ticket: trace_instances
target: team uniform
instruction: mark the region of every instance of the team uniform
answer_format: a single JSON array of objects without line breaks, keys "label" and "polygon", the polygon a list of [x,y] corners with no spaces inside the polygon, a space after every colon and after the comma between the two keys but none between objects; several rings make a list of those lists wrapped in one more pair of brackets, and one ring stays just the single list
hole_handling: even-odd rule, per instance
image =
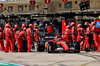
[{"label": "team uniform", "polygon": [[15,52],[14,49],[14,44],[12,40],[13,34],[11,30],[9,25],[7,24],[6,23],[6,27],[3,32],[4,32],[5,36],[6,43],[5,46],[5,51],[6,53],[8,51],[9,43],[11,47],[11,51],[14,52]]},{"label": "team uniform", "polygon": [[89,39],[89,35],[91,31],[90,32],[91,28],[89,26],[89,22],[85,22],[85,25],[87,25],[85,36],[85,42],[84,40],[83,50],[85,50],[86,44],[88,48],[90,48]]},{"label": "team uniform", "polygon": [[2,32],[2,28],[0,26],[0,43],[1,51],[4,51],[4,45],[3,41],[4,37],[4,33]]},{"label": "team uniform", "polygon": [[29,28],[26,30],[27,38],[27,48],[28,48],[27,52],[31,52],[31,51],[30,48],[31,50],[32,41],[33,33],[32,35],[33,31],[32,33],[33,29],[32,31],[33,25],[31,24],[29,24]]}]

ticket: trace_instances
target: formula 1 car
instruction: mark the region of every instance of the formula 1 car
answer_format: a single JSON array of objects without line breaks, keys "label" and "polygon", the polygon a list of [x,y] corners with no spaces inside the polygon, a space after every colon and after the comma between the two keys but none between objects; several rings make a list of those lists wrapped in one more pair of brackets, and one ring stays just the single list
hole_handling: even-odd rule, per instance
[{"label": "formula 1 car", "polygon": [[[39,41],[38,45],[38,49],[41,48],[42,50],[41,51],[45,50],[49,53],[60,52],[58,51],[66,52],[70,52],[71,51],[76,53],[80,53],[80,47],[79,42],[75,42],[71,44],[69,44],[64,40],[60,38],[57,39],[59,40],[56,40],[52,39],[54,40],[49,40],[47,43],[46,41],[44,45],[43,41]],[[42,42],[42,43],[41,44],[41,42]]]}]

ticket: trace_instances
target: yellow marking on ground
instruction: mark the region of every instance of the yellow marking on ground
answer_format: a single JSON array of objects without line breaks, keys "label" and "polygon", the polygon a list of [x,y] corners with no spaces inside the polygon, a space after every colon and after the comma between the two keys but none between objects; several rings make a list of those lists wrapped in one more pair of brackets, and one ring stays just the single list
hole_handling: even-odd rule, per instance
[{"label": "yellow marking on ground", "polygon": [[79,66],[86,66],[88,65],[84,65],[76,63],[73,63],[69,62],[72,64]]}]

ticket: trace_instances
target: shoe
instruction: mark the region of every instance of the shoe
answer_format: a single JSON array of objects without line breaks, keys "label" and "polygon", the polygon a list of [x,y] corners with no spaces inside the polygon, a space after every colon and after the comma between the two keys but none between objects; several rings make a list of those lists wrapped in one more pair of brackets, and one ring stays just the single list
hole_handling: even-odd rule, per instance
[{"label": "shoe", "polygon": [[11,51],[11,49],[7,50],[10,51]]},{"label": "shoe", "polygon": [[34,52],[32,51],[26,51],[29,52]]},{"label": "shoe", "polygon": [[82,50],[85,51],[85,49]]},{"label": "shoe", "polygon": [[3,51],[6,53],[8,53],[8,51]]},{"label": "shoe", "polygon": [[13,53],[17,51],[12,51]]},{"label": "shoe", "polygon": [[99,51],[100,53],[100,50],[95,51],[98,53]]}]

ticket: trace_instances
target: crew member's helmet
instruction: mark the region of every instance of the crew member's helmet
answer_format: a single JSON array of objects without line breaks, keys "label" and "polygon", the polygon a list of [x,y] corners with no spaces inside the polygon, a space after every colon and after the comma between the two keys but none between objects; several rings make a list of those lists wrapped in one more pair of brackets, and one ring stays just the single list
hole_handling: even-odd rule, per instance
[{"label": "crew member's helmet", "polygon": [[26,26],[25,22],[23,25],[22,23],[22,27],[26,27]]},{"label": "crew member's helmet", "polygon": [[95,22],[91,22],[91,26],[95,25]]},{"label": "crew member's helmet", "polygon": [[70,26],[68,25],[67,24],[66,29],[70,29]]},{"label": "crew member's helmet", "polygon": [[29,27],[33,28],[33,24],[29,24]]},{"label": "crew member's helmet", "polygon": [[75,26],[75,23],[73,22],[72,21],[71,26]]},{"label": "crew member's helmet", "polygon": [[78,28],[83,26],[80,24],[77,25]]},{"label": "crew member's helmet", "polygon": [[89,22],[85,22],[85,25],[89,25]]},{"label": "crew member's helmet", "polygon": [[6,24],[5,27],[8,28],[11,26],[8,24]]},{"label": "crew member's helmet", "polygon": [[23,31],[26,31],[26,27],[25,28],[24,26]]},{"label": "crew member's helmet", "polygon": [[18,28],[19,26],[17,24],[13,27],[15,28]]}]

